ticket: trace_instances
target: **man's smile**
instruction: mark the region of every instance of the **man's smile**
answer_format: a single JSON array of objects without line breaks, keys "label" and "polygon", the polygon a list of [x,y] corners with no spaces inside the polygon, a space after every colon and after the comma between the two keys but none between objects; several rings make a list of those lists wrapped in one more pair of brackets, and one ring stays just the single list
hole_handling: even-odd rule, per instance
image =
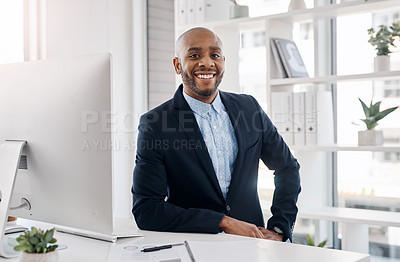
[{"label": "man's smile", "polygon": [[209,80],[215,78],[215,76],[218,74],[215,72],[210,71],[206,72],[196,72],[192,74],[197,78],[201,79],[202,80]]}]

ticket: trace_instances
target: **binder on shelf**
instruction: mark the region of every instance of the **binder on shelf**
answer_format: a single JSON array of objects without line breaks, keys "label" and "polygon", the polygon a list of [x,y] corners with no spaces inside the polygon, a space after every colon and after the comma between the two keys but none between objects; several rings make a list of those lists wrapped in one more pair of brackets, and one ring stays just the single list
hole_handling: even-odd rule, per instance
[{"label": "binder on shelf", "polygon": [[293,93],[293,125],[294,141],[294,145],[305,145],[306,143],[305,122],[305,92],[300,92],[298,93]]},{"label": "binder on shelf", "polygon": [[178,0],[178,25],[182,26],[187,25],[187,20],[188,16],[187,15],[186,0]]},{"label": "binder on shelf", "polygon": [[195,0],[195,22],[196,24],[203,23],[205,20],[205,0]]},{"label": "binder on shelf", "polygon": [[332,100],[332,95],[330,91],[310,91],[305,93],[305,115],[306,141],[306,145],[329,145],[334,143],[333,107]]},{"label": "binder on shelf", "polygon": [[318,145],[329,145],[334,144],[334,131],[333,110],[332,93],[329,91],[318,91],[317,94],[317,141]]},{"label": "binder on shelf", "polygon": [[292,92],[271,92],[271,119],[280,134],[288,145],[294,145],[292,113],[293,115],[293,99]]},{"label": "binder on shelf", "polygon": [[305,93],[305,128],[306,130],[305,135],[306,145],[317,145],[317,109],[316,92],[314,91],[309,91]]},{"label": "binder on shelf", "polygon": [[300,54],[298,49],[294,41],[287,39],[278,38],[274,38],[275,43],[280,57],[283,65],[285,69],[287,76],[291,78],[300,77],[307,77],[309,76],[306,68]]},{"label": "binder on shelf", "polygon": [[194,0],[189,0],[191,1],[186,1],[187,3],[186,7],[187,9],[187,24],[195,24],[196,22],[196,1]]},{"label": "binder on shelf", "polygon": [[[288,77],[285,70],[283,65],[282,60],[278,52],[277,47],[275,41],[276,38],[270,38],[270,43],[272,55],[272,59],[271,68],[271,74],[272,78],[286,78]],[[272,69],[276,69],[274,70],[272,70]],[[272,65],[274,64],[275,66]]]},{"label": "binder on shelf", "polygon": [[211,0],[205,0],[205,22],[218,21],[226,21],[230,19],[230,7],[234,5],[235,4],[231,1]]}]

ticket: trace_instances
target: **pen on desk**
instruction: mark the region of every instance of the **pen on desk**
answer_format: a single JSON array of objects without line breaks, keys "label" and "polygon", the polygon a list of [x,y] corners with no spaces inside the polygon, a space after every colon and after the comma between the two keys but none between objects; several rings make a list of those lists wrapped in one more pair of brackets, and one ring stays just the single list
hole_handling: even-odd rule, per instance
[{"label": "pen on desk", "polygon": [[184,243],[188,253],[192,262],[195,262],[195,259],[189,245],[187,241],[185,239]]},{"label": "pen on desk", "polygon": [[166,249],[172,248],[173,246],[177,246],[184,245],[184,243],[179,243],[177,244],[170,244],[166,245],[158,246],[147,248],[142,249],[141,252],[152,252],[161,250]]}]

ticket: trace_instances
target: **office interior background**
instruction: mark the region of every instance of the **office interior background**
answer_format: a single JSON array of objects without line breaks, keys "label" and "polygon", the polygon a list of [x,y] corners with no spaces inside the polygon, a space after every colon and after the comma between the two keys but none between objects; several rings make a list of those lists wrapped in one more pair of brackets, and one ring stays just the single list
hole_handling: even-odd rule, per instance
[{"label": "office interior background", "polygon": [[[328,10],[318,16],[310,11],[301,17],[302,10],[280,17],[274,14],[286,13],[290,0],[238,0],[237,4],[249,6],[249,18],[229,19],[229,8],[233,3],[227,0],[202,1],[216,7],[199,20],[194,17],[181,18],[180,11],[184,1],[186,5],[192,0],[50,0],[0,0],[0,63],[8,63],[65,57],[110,51],[113,56],[114,109],[117,113],[134,112],[125,124],[134,131],[116,130],[116,141],[133,145],[128,149],[114,148],[115,198],[116,216],[131,217],[131,198],[130,189],[135,155],[136,127],[141,114],[171,98],[179,82],[173,70],[174,43],[177,35],[194,26],[205,26],[215,31],[223,40],[226,59],[226,74],[220,88],[227,91],[250,94],[255,97],[268,114],[271,109],[271,92],[289,90],[296,92],[312,90],[323,90],[331,92],[332,102],[332,146],[321,144],[314,146],[291,146],[293,153],[300,163],[303,192],[299,200],[299,216],[294,231],[294,241],[303,243],[308,233],[318,242],[328,239],[327,247],[340,248],[344,229],[342,223],[302,217],[302,210],[315,206],[341,207],[387,211],[387,215],[400,210],[400,110],[395,111],[380,122],[379,127],[384,133],[384,143],[390,147],[371,147],[366,150],[357,146],[357,131],[364,129],[359,120],[364,116],[358,97],[365,101],[382,101],[381,109],[400,105],[400,77],[394,77],[395,73],[386,78],[374,75],[373,64],[375,50],[368,42],[367,28],[388,25],[400,17],[400,2],[392,0],[368,0],[332,1],[355,6],[343,12],[338,9]],[[330,76],[351,76],[343,80],[330,78],[326,81],[275,82],[271,72],[273,66],[269,49],[269,37],[286,37],[295,41],[311,78]],[[373,256],[371,261],[400,261],[400,228],[382,224],[368,226],[369,242],[368,252]],[[267,221],[274,187],[273,174],[260,162],[259,193]],[[400,73],[400,49],[393,48],[391,55],[391,71]],[[306,0],[308,10],[331,4],[329,0]]]}]

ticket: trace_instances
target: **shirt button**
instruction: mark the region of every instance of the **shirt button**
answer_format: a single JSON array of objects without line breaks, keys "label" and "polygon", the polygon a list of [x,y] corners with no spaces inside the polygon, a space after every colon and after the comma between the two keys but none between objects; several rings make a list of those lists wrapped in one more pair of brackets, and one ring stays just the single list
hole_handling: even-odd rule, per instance
[{"label": "shirt button", "polygon": [[206,116],[206,113],[202,113],[202,116]]},{"label": "shirt button", "polygon": [[228,211],[230,211],[230,206],[228,204],[226,207],[227,212]]},{"label": "shirt button", "polygon": [[216,129],[216,126],[214,124],[213,129]]},{"label": "shirt button", "polygon": [[221,154],[223,152],[219,150],[218,153],[219,154]]},{"label": "shirt button", "polygon": [[223,177],[221,176],[219,176],[219,179],[223,179]]}]

